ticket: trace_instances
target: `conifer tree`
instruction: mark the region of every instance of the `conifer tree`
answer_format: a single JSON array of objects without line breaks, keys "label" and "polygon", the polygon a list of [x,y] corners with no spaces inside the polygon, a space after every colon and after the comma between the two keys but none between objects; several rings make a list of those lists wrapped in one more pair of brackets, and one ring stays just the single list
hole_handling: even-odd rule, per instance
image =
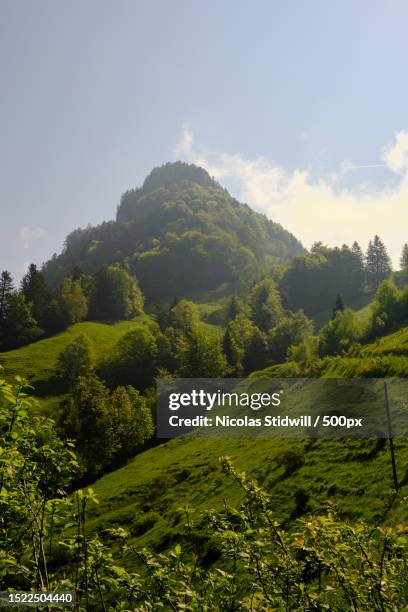
[{"label": "conifer tree", "polygon": [[358,260],[362,269],[364,268],[364,254],[361,248],[361,247],[357,241],[354,241],[351,248],[352,252]]},{"label": "conifer tree", "polygon": [[400,259],[400,262],[401,270],[408,272],[408,243],[405,243],[403,247],[402,252]]},{"label": "conifer tree", "polygon": [[2,319],[3,321],[6,315],[7,305],[8,300],[14,289],[12,277],[10,273],[6,270],[1,273],[0,280],[0,326]]},{"label": "conifer tree", "polygon": [[0,322],[0,346],[2,350],[8,350],[28,343],[36,339],[42,335],[42,331],[38,326],[36,320],[32,317],[31,304],[26,302],[23,292],[12,291],[9,295],[7,299],[6,309]]},{"label": "conifer tree", "polygon": [[341,295],[339,293],[336,298],[335,307],[334,305],[332,316],[332,320],[334,320],[339,312],[344,312],[345,306]]},{"label": "conifer tree", "polygon": [[390,260],[385,246],[378,235],[376,235],[373,240],[369,242],[366,258],[366,271],[369,282],[372,288],[376,289],[382,281],[389,276],[392,270]]},{"label": "conifer tree", "polygon": [[227,308],[226,317],[227,321],[231,321],[235,319],[242,311],[242,306],[239,301],[237,297],[234,295],[231,299],[229,303]]},{"label": "conifer tree", "polygon": [[352,277],[353,287],[357,287],[360,292],[363,288],[365,277],[365,259],[364,254],[358,242],[354,241],[351,250],[353,256],[352,273]]},{"label": "conifer tree", "polygon": [[44,276],[37,268],[36,264],[31,264],[21,283],[21,290],[25,297],[27,302],[31,303],[32,307],[32,313],[34,317],[42,329],[46,328],[47,324],[47,310],[49,299],[47,284]]}]

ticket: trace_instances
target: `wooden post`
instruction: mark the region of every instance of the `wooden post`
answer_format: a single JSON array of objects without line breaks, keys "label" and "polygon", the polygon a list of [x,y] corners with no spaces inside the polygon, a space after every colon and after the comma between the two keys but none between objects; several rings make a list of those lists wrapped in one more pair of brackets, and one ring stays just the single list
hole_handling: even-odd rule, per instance
[{"label": "wooden post", "polygon": [[390,449],[391,460],[392,470],[394,485],[395,490],[398,491],[398,481],[396,467],[394,448],[393,438],[394,438],[392,427],[389,405],[388,389],[386,380],[384,382],[385,406],[385,410],[388,430],[388,434]]}]

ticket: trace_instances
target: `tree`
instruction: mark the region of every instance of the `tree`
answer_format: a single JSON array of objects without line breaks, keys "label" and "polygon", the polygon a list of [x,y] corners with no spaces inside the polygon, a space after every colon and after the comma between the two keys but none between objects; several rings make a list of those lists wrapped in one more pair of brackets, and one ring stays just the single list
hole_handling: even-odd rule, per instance
[{"label": "tree", "polygon": [[38,326],[32,315],[30,304],[26,302],[24,295],[20,292],[13,292],[7,295],[7,300],[4,306],[3,317],[0,323],[0,345],[3,351],[26,344],[38,338],[42,335],[42,331]]},{"label": "tree", "polygon": [[255,324],[244,316],[243,314],[239,314],[238,316],[228,323],[223,340],[223,349],[232,374],[237,377],[242,376],[244,369],[244,363],[245,355],[249,347],[253,337],[259,331]]},{"label": "tree", "polygon": [[153,313],[154,318],[158,325],[161,331],[165,330],[169,323],[169,309],[163,302],[159,301],[155,304],[154,311],[154,315]]},{"label": "tree", "polygon": [[145,397],[137,390],[130,386],[119,386],[112,392],[110,400],[110,409],[107,414],[109,425],[112,432],[113,445],[112,454],[113,459],[120,462],[129,457],[133,454],[138,446],[140,446],[154,434],[154,426],[151,411]]},{"label": "tree", "polygon": [[8,271],[3,271],[0,277],[0,350],[6,350],[20,346],[39,338],[42,332],[33,316],[31,303],[28,303],[23,293],[14,290],[12,277]]},{"label": "tree", "polygon": [[61,289],[60,288],[58,299],[63,320],[66,326],[76,323],[85,319],[88,311],[88,307],[87,300],[83,293],[80,282],[73,280],[73,277],[68,276],[64,280]]},{"label": "tree", "polygon": [[158,354],[159,354],[156,338],[148,328],[141,326],[126,333],[118,342],[113,352],[112,360],[107,364],[105,378],[109,381],[111,385],[131,385],[139,389],[143,390],[152,385],[156,374]]},{"label": "tree", "polygon": [[0,326],[2,321],[6,315],[7,306],[10,295],[12,294],[14,289],[13,282],[11,274],[7,271],[2,271],[0,278]]},{"label": "tree", "polygon": [[83,473],[90,477],[95,477],[111,462],[114,452],[114,439],[112,430],[109,426],[108,418],[109,410],[109,392],[100,379],[93,375],[86,377],[79,377],[71,393],[61,404],[61,416],[59,424],[63,434],[70,439],[74,438]]},{"label": "tree", "polygon": [[151,412],[146,399],[137,391],[131,387],[117,387],[111,394],[98,377],[93,375],[78,378],[70,396],[62,402],[61,407],[62,411],[60,423],[60,427],[65,436],[75,439],[78,453],[84,474],[88,477],[94,477],[99,474],[107,467],[118,461],[128,458],[135,450],[139,446],[152,436],[154,430]]},{"label": "tree", "polygon": [[338,294],[336,298],[335,306],[334,306],[332,314],[332,319],[334,319],[335,318],[337,313],[339,312],[343,312],[345,308],[343,300],[340,294]]},{"label": "tree", "polygon": [[227,322],[232,321],[239,315],[243,315],[247,316],[247,310],[242,301],[238,297],[234,295],[230,300],[227,307],[225,317]]},{"label": "tree", "polygon": [[294,258],[284,273],[280,282],[280,289],[285,305],[293,311],[302,308],[308,316],[330,308],[339,292],[345,300],[352,300],[361,294],[365,287],[365,277],[364,256],[358,243],[354,242],[352,248],[343,243],[341,248],[336,247],[331,248],[321,243],[314,243],[310,254]]},{"label": "tree", "polygon": [[351,273],[353,278],[353,284],[361,290],[363,287],[365,279],[365,259],[364,254],[358,242],[355,240],[352,246],[351,251],[353,255],[353,262],[352,269]]},{"label": "tree", "polygon": [[344,309],[346,310],[337,312],[335,318],[327,323],[322,329],[320,334],[319,351],[321,356],[338,354],[348,350],[352,345],[360,340],[362,335],[362,330],[353,312],[349,309]]},{"label": "tree", "polygon": [[116,266],[109,266],[100,270],[95,276],[95,285],[91,303],[91,312],[93,317],[100,319],[114,320],[125,319],[129,319],[143,312],[143,307],[144,299],[136,278],[130,275],[124,268]]},{"label": "tree", "polygon": [[21,289],[26,299],[32,306],[32,313],[42,329],[47,329],[47,305],[49,301],[49,294],[45,277],[37,268],[36,264],[30,264],[27,272],[24,276],[21,282]]},{"label": "tree", "polygon": [[249,301],[252,313],[252,319],[261,331],[266,331],[278,324],[283,315],[283,309],[280,296],[275,286],[275,284],[271,278],[266,278],[259,282],[251,289]]},{"label": "tree", "polygon": [[366,271],[368,280],[372,288],[376,289],[382,281],[389,276],[392,270],[390,260],[385,246],[378,235],[376,235],[373,240],[369,242],[366,258]]},{"label": "tree", "polygon": [[281,322],[271,333],[269,340],[269,352],[271,357],[275,362],[280,363],[284,362],[287,357],[289,348],[307,341],[313,335],[313,324],[311,320],[307,318],[305,314],[301,310],[296,313],[288,313]]},{"label": "tree", "polygon": [[[0,427],[1,451],[0,476],[1,501],[0,558],[0,583],[2,588],[13,588],[18,587],[30,590],[48,582],[52,564],[51,560],[45,560],[54,541],[49,531],[62,517],[61,507],[66,507],[65,500],[67,500],[66,488],[76,471],[76,461],[71,448],[60,439],[56,431],[55,422],[39,412],[37,402],[24,387],[24,381],[18,376],[13,385],[1,380],[0,374]],[[7,556],[3,553],[8,550]]]},{"label": "tree", "polygon": [[403,247],[402,252],[400,259],[400,266],[402,271],[408,272],[408,243],[405,243]]},{"label": "tree", "polygon": [[332,276],[329,272],[329,265],[327,257],[319,253],[312,253],[314,254],[296,257],[291,261],[280,282],[280,291],[284,298],[285,306],[296,312],[300,307],[309,315],[320,311],[329,307],[332,303],[335,293],[332,296],[332,289],[330,280]]},{"label": "tree", "polygon": [[94,363],[92,347],[90,340],[85,334],[78,334],[60,353],[57,362],[57,371],[61,377],[67,381],[72,387],[79,377],[89,376],[93,370]]},{"label": "tree", "polygon": [[370,332],[373,337],[384,334],[397,326],[404,318],[404,312],[403,295],[393,282],[389,280],[386,280],[381,283],[376,292],[372,308],[370,323]]},{"label": "tree", "polygon": [[179,357],[179,363],[178,376],[186,378],[210,378],[221,377],[226,373],[227,367],[227,362],[218,338],[209,335],[207,331],[203,329],[197,328],[191,334]]},{"label": "tree", "polygon": [[259,328],[255,327],[254,333],[251,337],[247,347],[246,348],[243,363],[243,372],[245,376],[254,371],[262,369],[266,367],[268,363],[268,342],[266,333],[262,332]]},{"label": "tree", "polygon": [[168,320],[168,324],[169,326],[186,334],[190,334],[195,329],[199,322],[199,316],[197,306],[192,302],[181,298],[170,310]]},{"label": "tree", "polygon": [[186,300],[177,298],[174,301],[167,314],[161,321],[164,331],[164,336],[158,333],[157,337],[160,347],[160,364],[172,372],[176,371],[180,368],[186,352],[190,344],[192,336],[198,328],[200,321],[197,307],[193,302]]}]

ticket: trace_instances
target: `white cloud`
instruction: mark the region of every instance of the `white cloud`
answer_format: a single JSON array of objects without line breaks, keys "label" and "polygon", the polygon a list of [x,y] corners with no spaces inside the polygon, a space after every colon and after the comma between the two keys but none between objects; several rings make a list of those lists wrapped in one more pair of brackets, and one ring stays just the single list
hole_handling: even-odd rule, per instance
[{"label": "white cloud", "polygon": [[[274,165],[266,158],[247,159],[242,155],[206,151],[195,147],[194,136],[190,126],[185,125],[178,145],[175,150],[176,157],[201,165],[216,179],[233,183],[235,195],[283,226],[292,232],[309,248],[315,240],[321,240],[330,245],[350,244],[357,239],[364,249],[369,241],[377,232],[386,243],[390,255],[397,266],[402,246],[408,239],[408,132],[397,132],[394,144],[386,149],[383,158],[386,164],[366,164],[357,166],[345,161],[338,173],[314,183],[306,170],[297,169],[290,173]],[[382,189],[371,189],[362,184],[355,188],[342,187],[342,179],[348,169],[363,169],[370,167],[386,167],[392,172],[399,172],[399,178],[392,188],[386,186]]]},{"label": "white cloud", "polygon": [[182,135],[175,149],[175,157],[179,158],[190,154],[192,150],[193,145],[194,135],[188,123],[184,122],[182,130]]},{"label": "white cloud", "polygon": [[37,226],[25,226],[20,229],[19,237],[25,249],[29,249],[32,245],[46,235],[46,231],[44,228]]},{"label": "white cloud", "polygon": [[395,143],[384,150],[383,158],[390,169],[395,172],[404,171],[408,170],[408,131],[400,131],[395,134]]}]

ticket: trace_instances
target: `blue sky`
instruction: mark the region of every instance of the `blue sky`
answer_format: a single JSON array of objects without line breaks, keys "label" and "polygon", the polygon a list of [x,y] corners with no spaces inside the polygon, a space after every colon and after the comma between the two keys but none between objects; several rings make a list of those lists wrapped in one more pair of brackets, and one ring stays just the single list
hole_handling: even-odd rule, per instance
[{"label": "blue sky", "polygon": [[406,76],[408,5],[405,1],[313,1],[167,0],[69,0],[0,0],[0,269],[9,268],[18,278],[29,261],[40,263],[62,248],[65,235],[75,228],[113,218],[122,191],[140,184],[152,167],[177,158],[204,164],[231,192],[289,228],[309,247],[315,238],[332,244],[359,239],[363,247],[374,232],[382,234],[395,262],[403,242],[407,242],[408,170],[408,84]]}]

